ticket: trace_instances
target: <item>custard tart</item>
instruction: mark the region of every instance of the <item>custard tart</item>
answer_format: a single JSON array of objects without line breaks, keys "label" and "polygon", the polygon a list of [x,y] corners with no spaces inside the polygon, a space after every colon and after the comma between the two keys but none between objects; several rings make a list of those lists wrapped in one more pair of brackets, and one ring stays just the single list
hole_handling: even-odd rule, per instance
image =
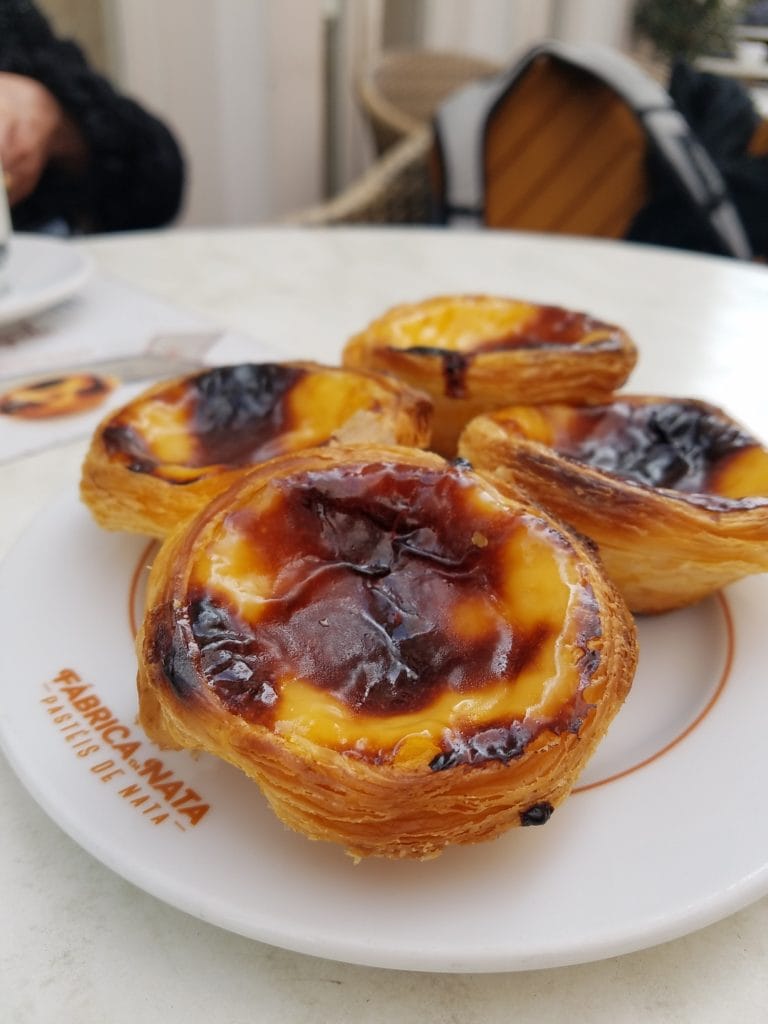
[{"label": "custard tart", "polygon": [[448,846],[491,839],[514,826],[543,824],[564,798],[626,697],[636,665],[634,621],[588,545],[545,514],[464,467],[417,449],[366,445],[299,451],[254,468],[163,543],[150,575],[145,618],[137,640],[140,722],[149,737],[163,747],[205,750],[233,764],[256,781],[279,819],[306,837],[339,843],[354,857],[431,858]]},{"label": "custard tart", "polygon": [[695,399],[622,395],[609,403],[586,408],[562,405],[518,406],[477,418],[466,427],[460,442],[461,454],[479,470],[487,471],[529,497],[597,543],[605,567],[635,613],[654,613],[690,604],[743,576],[768,570],[768,450],[719,407]]},{"label": "custard tart", "polygon": [[638,350],[625,330],[583,313],[509,298],[487,295],[448,295],[394,307],[348,341],[343,352],[344,365],[388,372],[431,395],[435,407],[432,448],[447,457],[454,455],[459,434],[466,423],[476,415],[520,402],[591,402],[603,400],[624,383],[635,364]]},{"label": "custard tart", "polygon": [[14,387],[0,395],[0,414],[27,420],[39,420],[81,414],[95,409],[104,402],[117,385],[117,379],[88,373],[73,373],[60,376],[41,379]]},{"label": "custard tart", "polygon": [[218,367],[157,384],[103,420],[94,435],[82,469],[81,496],[98,523],[105,528],[162,537],[221,492],[251,466],[285,452],[330,443],[376,443],[427,446],[430,437],[431,403],[426,395],[383,375],[305,362],[285,362]]}]

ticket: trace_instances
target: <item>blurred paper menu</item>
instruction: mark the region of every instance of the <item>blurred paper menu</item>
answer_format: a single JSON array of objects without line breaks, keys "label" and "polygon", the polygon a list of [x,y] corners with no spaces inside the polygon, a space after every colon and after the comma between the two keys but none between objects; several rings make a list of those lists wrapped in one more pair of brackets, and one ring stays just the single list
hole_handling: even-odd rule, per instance
[{"label": "blurred paper menu", "polygon": [[[31,319],[0,328],[0,410],[3,406],[3,398],[31,380],[52,378],[81,369],[107,377],[121,377],[121,368],[132,362],[136,379],[121,381],[96,408],[84,412],[45,418],[27,418],[18,414],[0,411],[0,463],[89,436],[106,412],[123,404],[159,377],[190,371],[191,365],[219,365],[232,362],[267,361],[276,358],[276,352],[267,344],[236,332],[217,329],[216,325],[150,294],[105,276],[95,275],[76,298]],[[165,356],[156,375],[151,368],[142,374],[145,357]],[[13,402],[5,402],[6,408],[13,409]],[[173,360],[180,360],[177,372]]]}]

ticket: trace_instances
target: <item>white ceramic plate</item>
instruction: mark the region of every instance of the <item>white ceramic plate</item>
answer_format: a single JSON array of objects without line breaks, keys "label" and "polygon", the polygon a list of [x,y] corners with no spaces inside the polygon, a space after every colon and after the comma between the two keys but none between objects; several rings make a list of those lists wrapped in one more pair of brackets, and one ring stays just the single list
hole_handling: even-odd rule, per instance
[{"label": "white ceramic plate", "polygon": [[11,237],[7,262],[2,272],[3,286],[0,292],[0,328],[45,311],[72,297],[87,281],[92,271],[92,261],[79,249],[67,241],[43,235],[16,234]]},{"label": "white ceramic plate", "polygon": [[423,863],[364,862],[356,866],[340,849],[289,833],[272,815],[254,784],[215,758],[157,751],[137,727],[132,626],[150,553],[145,540],[100,531],[74,497],[66,496],[35,523],[0,568],[0,700],[0,739],[12,765],[38,802],[84,848],[139,887],[203,920],[278,946],[353,963],[435,971],[499,971],[577,963],[625,952],[676,937],[728,914],[768,891],[768,817],[762,811],[768,756],[764,724],[768,717],[763,611],[768,599],[768,577],[755,577],[692,609],[640,622],[642,657],[632,695],[574,794],[543,828],[518,829],[489,844],[449,851],[435,861]]}]

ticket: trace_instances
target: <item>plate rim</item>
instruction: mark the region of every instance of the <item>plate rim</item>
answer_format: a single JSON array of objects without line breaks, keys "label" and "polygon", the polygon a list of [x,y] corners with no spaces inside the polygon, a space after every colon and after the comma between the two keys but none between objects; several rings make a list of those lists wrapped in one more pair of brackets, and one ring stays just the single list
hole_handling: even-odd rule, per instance
[{"label": "plate rim", "polygon": [[24,232],[13,232],[9,242],[9,256],[5,271],[13,258],[14,248],[20,244],[22,248],[31,252],[43,250],[60,253],[66,252],[74,257],[74,266],[58,280],[44,288],[14,296],[13,290],[0,291],[0,330],[49,310],[70,298],[84,286],[93,274],[95,265],[92,257],[73,240]]}]

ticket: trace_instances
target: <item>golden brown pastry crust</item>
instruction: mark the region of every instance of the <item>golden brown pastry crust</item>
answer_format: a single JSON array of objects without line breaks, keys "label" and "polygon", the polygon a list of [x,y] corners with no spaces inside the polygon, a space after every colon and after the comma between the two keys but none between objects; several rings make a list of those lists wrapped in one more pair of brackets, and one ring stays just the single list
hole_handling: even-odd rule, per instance
[{"label": "golden brown pastry crust", "polygon": [[[256,463],[285,451],[327,443],[376,443],[427,446],[431,433],[431,403],[426,395],[382,374],[332,367],[304,361],[275,364],[217,368],[153,385],[123,408],[106,416],[95,432],[82,468],[81,497],[101,527],[138,533],[161,538],[219,494]],[[228,371],[262,371],[265,367],[277,374],[294,375],[299,383],[287,386],[285,394],[295,405],[267,435],[265,448],[251,452],[247,431],[239,430],[243,442],[221,459],[214,451],[208,459],[187,457],[169,458],[143,451],[142,424],[153,410],[161,409],[168,394],[175,396],[172,408],[187,400],[195,381]],[[178,436],[190,448],[198,436],[192,423],[168,425],[162,422],[154,430],[158,445]],[[252,422],[254,433],[261,423],[256,417]],[[237,392],[232,402],[237,406]]]},{"label": "golden brown pastry crust", "polygon": [[343,352],[344,365],[387,372],[430,394],[434,405],[432,449],[447,457],[453,457],[462,427],[476,415],[520,402],[593,402],[603,400],[624,383],[636,363],[637,349],[625,330],[569,310],[490,295],[446,295],[392,308],[349,340]]},{"label": "golden brown pastry crust", "polygon": [[[602,570],[590,546],[569,535],[547,515],[532,509],[464,468],[451,468],[435,455],[410,449],[365,446],[318,449],[277,459],[258,468],[164,542],[149,580],[146,617],[138,638],[140,721],[150,738],[162,746],[206,750],[239,767],[259,785],[280,820],[311,838],[341,843],[354,857],[430,858],[447,846],[491,839],[515,825],[543,823],[566,795],[624,700],[634,673],[637,652],[634,625],[624,604]],[[306,474],[358,482],[361,474],[417,472],[480,496],[505,528],[526,528],[547,553],[551,543],[554,561],[568,576],[568,617],[547,641],[558,652],[556,676],[577,687],[546,718],[529,718],[530,708],[518,723],[490,722],[507,740],[520,728],[520,747],[504,756],[492,750],[474,759],[458,746],[437,758],[422,730],[385,752],[366,746],[366,736],[342,745],[319,740],[314,732],[285,727],[290,712],[277,703],[272,724],[225,708],[210,671],[204,674],[202,644],[191,614],[190,594],[201,600],[195,560],[232,541],[232,532],[246,510],[270,504],[286,484]],[[252,569],[264,553],[258,544],[245,558]],[[469,690],[448,698],[458,706],[476,691]],[[495,539],[475,533],[471,543],[483,547]],[[333,627],[318,605],[318,629]],[[490,744],[481,711],[477,734]],[[415,742],[414,752],[399,756],[405,742]],[[339,634],[339,650],[353,642]],[[514,569],[502,578],[510,588]],[[356,716],[349,712],[349,728],[355,729]],[[259,513],[260,531],[268,515]],[[217,633],[212,649],[220,655]]]},{"label": "golden brown pastry crust", "polygon": [[[479,471],[506,483],[597,543],[603,563],[634,613],[658,613],[693,603],[743,576],[768,570],[768,452],[753,439],[753,448],[742,447],[727,472],[742,477],[729,498],[727,486],[714,484],[708,493],[686,493],[671,486],[654,486],[602,470],[559,452],[553,435],[567,436],[570,422],[577,431],[584,410],[555,405],[531,407],[519,406],[476,418],[465,428],[459,446],[461,454]],[[747,440],[748,434],[721,409],[700,401],[657,396],[618,395],[614,404],[648,408],[684,403],[685,407],[716,418],[726,431],[732,430]],[[747,481],[750,473],[756,485],[751,500]]]}]

